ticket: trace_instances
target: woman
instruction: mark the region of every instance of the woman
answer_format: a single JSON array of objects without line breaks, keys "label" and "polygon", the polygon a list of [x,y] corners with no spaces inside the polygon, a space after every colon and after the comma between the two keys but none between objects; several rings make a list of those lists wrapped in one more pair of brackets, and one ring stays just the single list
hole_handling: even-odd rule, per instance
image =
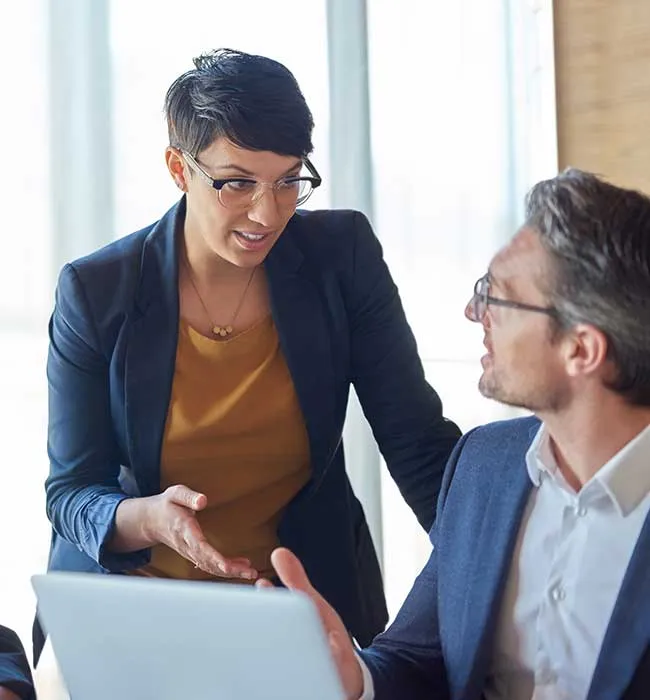
[{"label": "woman", "polygon": [[366,645],[384,626],[387,618],[379,568],[364,515],[346,477],[341,438],[350,387],[353,383],[393,477],[424,527],[430,527],[444,464],[459,436],[457,427],[443,418],[439,397],[426,383],[414,340],[377,241],[363,215],[349,211],[295,211],[322,181],[309,159],[313,119],[292,73],[274,60],[221,49],[195,60],[195,67],[171,84],[165,104],[170,140],[165,163],[183,197],[160,221],[63,268],[58,284],[48,360],[50,474],[46,484],[48,516],[54,528],[50,569],[131,573],[186,579],[249,580],[271,574],[270,553],[279,542],[298,552],[316,586],[334,606],[359,642]]}]

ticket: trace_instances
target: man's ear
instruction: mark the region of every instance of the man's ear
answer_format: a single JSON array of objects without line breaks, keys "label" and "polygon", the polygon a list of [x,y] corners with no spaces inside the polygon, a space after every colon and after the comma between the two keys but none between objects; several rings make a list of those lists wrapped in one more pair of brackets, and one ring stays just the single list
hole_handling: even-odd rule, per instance
[{"label": "man's ear", "polygon": [[601,330],[590,324],[580,323],[568,331],[563,341],[565,346],[564,355],[565,367],[568,375],[572,377],[588,376],[604,372],[608,357],[609,342],[606,336]]}]

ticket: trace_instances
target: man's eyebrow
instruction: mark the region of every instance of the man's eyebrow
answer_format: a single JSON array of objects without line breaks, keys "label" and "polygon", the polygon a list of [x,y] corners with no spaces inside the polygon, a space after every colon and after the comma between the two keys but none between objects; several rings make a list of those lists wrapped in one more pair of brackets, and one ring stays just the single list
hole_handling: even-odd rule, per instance
[{"label": "man's eyebrow", "polygon": [[495,276],[493,272],[492,268],[488,268],[488,280],[490,284],[496,286],[501,290],[507,294],[512,294],[512,286],[507,280],[502,278],[497,275]]}]

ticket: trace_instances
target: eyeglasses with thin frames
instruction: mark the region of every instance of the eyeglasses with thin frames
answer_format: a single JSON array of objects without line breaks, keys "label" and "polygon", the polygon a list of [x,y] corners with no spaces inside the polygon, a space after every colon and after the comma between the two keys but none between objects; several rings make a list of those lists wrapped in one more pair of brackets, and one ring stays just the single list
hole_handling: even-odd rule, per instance
[{"label": "eyeglasses with thin frames", "polygon": [[470,305],[472,320],[479,322],[483,320],[489,306],[492,305],[515,309],[532,312],[542,313],[557,319],[558,314],[557,309],[551,306],[545,307],[497,298],[490,295],[490,279],[489,272],[483,276],[475,283],[473,296]]},{"label": "eyeglasses with thin frames", "polygon": [[220,203],[225,207],[231,209],[246,209],[254,205],[261,197],[265,188],[269,188],[274,194],[276,202],[279,206],[288,207],[296,207],[306,202],[316,188],[321,185],[322,179],[308,158],[303,158],[302,162],[309,172],[311,176],[288,176],[271,183],[243,177],[218,179],[212,178],[189,152],[181,151],[188,164],[209,184],[217,191]]}]

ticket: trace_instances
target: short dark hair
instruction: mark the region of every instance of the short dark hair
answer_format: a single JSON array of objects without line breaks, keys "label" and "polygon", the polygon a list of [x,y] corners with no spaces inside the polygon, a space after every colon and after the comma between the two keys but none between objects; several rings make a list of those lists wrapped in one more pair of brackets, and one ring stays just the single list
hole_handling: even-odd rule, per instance
[{"label": "short dark hair", "polygon": [[311,138],[313,127],[313,118],[295,77],[283,64],[269,58],[223,48],[204,54],[193,60],[195,68],[183,74],[174,81],[167,91],[164,108],[171,145],[196,156],[218,138],[225,137],[234,144],[245,149],[270,151],[283,155],[306,157],[313,149]]},{"label": "short dark hair", "polygon": [[616,376],[609,384],[610,388],[623,396],[632,404],[650,406],[650,198],[640,192],[615,186],[590,173],[570,168],[553,178],[539,183],[527,195],[526,210],[527,224],[540,234],[542,243],[551,260],[551,271],[547,292],[551,303],[558,309],[559,330],[565,330],[580,322],[590,323],[601,330],[608,339],[609,357],[616,368]]}]

